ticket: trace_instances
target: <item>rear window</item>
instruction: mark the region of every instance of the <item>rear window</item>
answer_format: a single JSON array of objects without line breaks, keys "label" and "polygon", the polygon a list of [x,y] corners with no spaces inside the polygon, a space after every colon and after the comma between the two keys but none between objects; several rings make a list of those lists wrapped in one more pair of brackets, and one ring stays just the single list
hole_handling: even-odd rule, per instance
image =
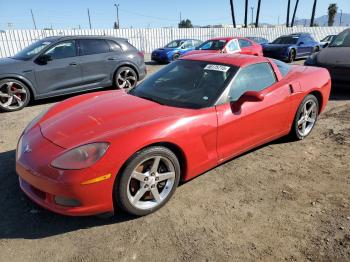
[{"label": "rear window", "polygon": [[110,52],[110,48],[106,41],[102,39],[82,39],[84,40],[79,40],[80,50],[80,54],[83,55],[89,55],[102,53],[106,53]]},{"label": "rear window", "polygon": [[272,59],[273,61],[277,66],[283,77],[284,77],[288,74],[291,69],[291,66],[290,65],[283,62],[279,60]]}]

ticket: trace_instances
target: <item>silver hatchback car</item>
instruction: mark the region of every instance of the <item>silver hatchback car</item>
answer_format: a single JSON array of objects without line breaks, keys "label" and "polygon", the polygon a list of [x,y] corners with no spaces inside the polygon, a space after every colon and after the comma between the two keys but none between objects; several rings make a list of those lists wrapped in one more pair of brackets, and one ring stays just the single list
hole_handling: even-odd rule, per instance
[{"label": "silver hatchback car", "polygon": [[49,37],[35,42],[12,57],[0,59],[0,110],[7,111],[14,111],[22,109],[28,104],[31,99],[33,100],[73,93],[113,86],[116,88],[132,88],[141,80],[146,76],[146,67],[144,61],[144,55],[127,41],[127,39],[101,36],[59,36],[55,37]]}]

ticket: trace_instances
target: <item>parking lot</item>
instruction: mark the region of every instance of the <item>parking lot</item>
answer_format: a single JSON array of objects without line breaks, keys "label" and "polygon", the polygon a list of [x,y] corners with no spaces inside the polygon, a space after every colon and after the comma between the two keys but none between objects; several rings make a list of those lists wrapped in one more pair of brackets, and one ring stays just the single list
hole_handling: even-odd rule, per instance
[{"label": "parking lot", "polygon": [[[19,189],[18,181],[15,171],[15,150],[18,137],[30,120],[43,110],[69,96],[47,99],[34,103],[18,112],[0,114],[0,261],[7,261],[158,261],[244,261],[248,260],[281,261],[350,261],[350,253],[350,94],[350,90],[338,90],[335,86],[326,110],[320,117],[315,129],[306,140],[291,143],[288,139],[280,139],[238,157],[180,186],[171,201],[159,211],[146,217],[135,218],[119,212],[114,218],[88,217],[66,217],[49,212],[32,203]],[[149,56],[145,56],[149,75],[163,66],[149,61]]]}]

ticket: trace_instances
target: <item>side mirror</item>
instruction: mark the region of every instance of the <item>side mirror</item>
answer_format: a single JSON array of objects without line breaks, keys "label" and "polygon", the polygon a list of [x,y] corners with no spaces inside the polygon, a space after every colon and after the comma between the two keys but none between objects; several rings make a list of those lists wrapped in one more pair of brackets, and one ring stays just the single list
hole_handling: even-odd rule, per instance
[{"label": "side mirror", "polygon": [[329,42],[326,42],[323,46],[323,48],[326,48],[329,44]]},{"label": "side mirror", "polygon": [[297,45],[300,46],[304,44],[304,42],[301,42]]},{"label": "side mirror", "polygon": [[241,108],[242,105],[246,102],[259,102],[264,100],[264,94],[260,93],[262,92],[252,91],[245,91],[247,92],[243,93],[239,99],[235,101],[231,101],[231,107],[233,112],[235,113],[240,112]]},{"label": "side mirror", "polygon": [[52,61],[52,57],[51,56],[46,54],[43,54],[39,56],[36,60],[37,63],[42,65],[46,65],[49,61]]}]

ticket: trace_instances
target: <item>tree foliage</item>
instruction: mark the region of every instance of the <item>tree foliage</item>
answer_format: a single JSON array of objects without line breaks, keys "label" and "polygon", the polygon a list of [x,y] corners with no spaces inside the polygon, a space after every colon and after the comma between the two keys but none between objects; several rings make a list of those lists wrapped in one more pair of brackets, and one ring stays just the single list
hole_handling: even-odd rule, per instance
[{"label": "tree foliage", "polygon": [[331,3],[330,5],[329,3],[328,12],[328,26],[333,26],[335,19],[335,18],[338,8],[336,3]]},{"label": "tree foliage", "polygon": [[180,22],[178,25],[179,28],[193,28],[192,22],[188,19],[185,19],[181,21]]}]

